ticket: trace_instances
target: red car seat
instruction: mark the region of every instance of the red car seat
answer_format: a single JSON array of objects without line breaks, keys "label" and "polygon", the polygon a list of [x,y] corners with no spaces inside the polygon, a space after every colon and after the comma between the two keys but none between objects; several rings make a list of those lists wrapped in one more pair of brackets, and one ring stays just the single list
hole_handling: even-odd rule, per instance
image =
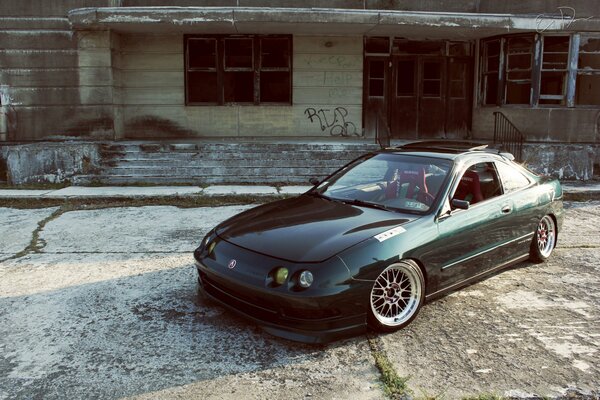
[{"label": "red car seat", "polygon": [[414,169],[400,170],[395,179],[389,183],[386,189],[386,199],[397,198],[399,195],[400,189],[402,185],[407,184],[406,193],[403,197],[410,198],[414,198],[415,194],[420,193],[428,193],[425,176],[425,172],[424,168]]},{"label": "red car seat", "polygon": [[453,198],[460,200],[465,200],[470,202],[470,204],[474,204],[483,200],[479,176],[477,173],[471,170],[467,170],[462,177]]}]

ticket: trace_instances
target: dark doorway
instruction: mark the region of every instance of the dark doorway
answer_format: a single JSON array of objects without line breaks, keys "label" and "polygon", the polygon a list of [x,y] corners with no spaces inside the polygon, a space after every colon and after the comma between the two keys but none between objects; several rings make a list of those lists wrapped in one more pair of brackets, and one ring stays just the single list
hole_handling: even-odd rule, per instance
[{"label": "dark doorway", "polygon": [[399,139],[436,138],[467,138],[470,132],[472,104],[471,98],[473,75],[469,43],[394,40],[389,53],[385,56],[381,53],[372,55],[368,53],[369,46],[365,46],[365,92],[364,125],[366,130],[380,127],[382,119],[388,124],[390,137]]}]

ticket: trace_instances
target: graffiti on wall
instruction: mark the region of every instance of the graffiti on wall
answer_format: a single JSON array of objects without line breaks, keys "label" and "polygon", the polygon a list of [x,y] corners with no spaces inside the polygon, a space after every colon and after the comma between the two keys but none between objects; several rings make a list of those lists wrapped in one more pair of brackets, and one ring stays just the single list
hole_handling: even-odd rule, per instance
[{"label": "graffiti on wall", "polygon": [[333,110],[329,109],[322,109],[316,110],[315,108],[309,107],[304,112],[311,123],[318,123],[322,132],[328,130],[331,136],[340,136],[344,137],[353,136],[361,136],[353,122],[347,120],[348,112],[346,108],[342,107],[337,107]]}]

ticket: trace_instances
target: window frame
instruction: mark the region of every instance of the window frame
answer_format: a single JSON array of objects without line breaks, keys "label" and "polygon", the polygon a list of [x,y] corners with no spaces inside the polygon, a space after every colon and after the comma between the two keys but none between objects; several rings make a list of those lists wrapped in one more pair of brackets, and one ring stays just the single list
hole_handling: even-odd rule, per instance
[{"label": "window frame", "polygon": [[[553,32],[551,33],[522,33],[490,37],[479,41],[479,62],[477,105],[482,107],[547,108],[599,108],[597,104],[577,104],[577,94],[578,76],[586,74],[591,74],[595,76],[600,76],[600,68],[592,71],[581,69],[578,64],[580,42],[581,38],[589,38],[600,39],[600,33],[594,32],[577,32],[571,33]],[[531,92],[529,104],[510,104],[506,102],[507,95],[508,57],[507,43],[510,38],[533,35],[534,39],[533,43],[531,73]],[[544,38],[556,36],[569,37],[569,45],[566,68],[553,69],[544,67],[543,61],[544,51]],[[554,95],[542,94],[542,77],[544,73],[563,73],[563,95]],[[499,71],[487,71],[488,51],[488,46],[495,41],[499,42]],[[487,94],[488,81],[497,74],[496,101],[489,100]],[[561,104],[544,103],[544,100],[559,100]]]},{"label": "window frame", "polygon": [[[291,106],[293,102],[293,35],[209,35],[185,34],[183,38],[184,42],[184,88],[185,106],[233,106],[237,105],[254,106],[264,105],[275,106]],[[217,101],[190,101],[190,79],[189,75],[194,72],[217,72]],[[211,69],[190,67],[189,42],[195,39],[212,39],[216,41],[216,67]],[[227,73],[245,73],[251,72],[253,89],[252,101],[226,101],[225,89]],[[288,95],[286,101],[261,101],[261,75],[272,72],[287,72],[287,83]],[[225,42],[232,39],[252,39],[252,67],[226,67],[226,55]],[[287,67],[262,67],[262,47],[263,39],[286,39],[288,44],[287,59]]]}]

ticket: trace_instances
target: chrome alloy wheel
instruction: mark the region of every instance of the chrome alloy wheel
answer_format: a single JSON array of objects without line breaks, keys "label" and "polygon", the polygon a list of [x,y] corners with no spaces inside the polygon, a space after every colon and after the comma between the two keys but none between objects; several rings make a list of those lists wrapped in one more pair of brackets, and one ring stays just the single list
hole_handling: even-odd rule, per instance
[{"label": "chrome alloy wheel", "polygon": [[409,321],[418,309],[421,301],[422,291],[423,290],[421,280],[415,270],[409,265],[402,263],[398,263],[390,266],[383,271],[376,280],[371,292],[370,301],[371,309],[376,319],[382,324],[389,327],[399,326]]},{"label": "chrome alloy wheel", "polygon": [[540,254],[545,258],[549,257],[555,245],[555,225],[553,220],[550,216],[546,215],[541,220],[538,225],[536,232],[536,237],[538,249]]}]

